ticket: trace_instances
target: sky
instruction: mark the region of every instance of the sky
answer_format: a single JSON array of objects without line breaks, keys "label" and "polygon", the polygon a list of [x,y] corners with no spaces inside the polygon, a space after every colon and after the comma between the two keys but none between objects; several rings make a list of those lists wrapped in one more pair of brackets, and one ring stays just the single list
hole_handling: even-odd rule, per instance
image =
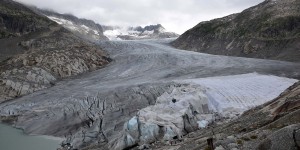
[{"label": "sky", "polygon": [[199,22],[221,17],[234,13],[238,13],[245,9],[264,1],[265,0],[15,0],[23,3],[36,6],[40,8],[53,10],[59,13],[65,13],[72,14],[80,18],[90,19],[102,25],[124,26],[142,26],[161,23],[168,31],[175,32],[181,34],[199,23]]}]

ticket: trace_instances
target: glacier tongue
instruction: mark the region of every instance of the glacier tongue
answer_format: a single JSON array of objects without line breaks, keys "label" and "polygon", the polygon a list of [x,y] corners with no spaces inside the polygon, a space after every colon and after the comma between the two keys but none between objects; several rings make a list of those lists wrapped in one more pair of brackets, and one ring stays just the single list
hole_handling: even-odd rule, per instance
[{"label": "glacier tongue", "polygon": [[[169,91],[165,92],[159,97],[158,97],[155,105],[147,107],[139,111],[136,116],[124,124],[124,137],[135,137],[134,142],[150,143],[155,141],[160,138],[166,141],[172,141],[174,137],[179,138],[188,133],[196,130],[200,128],[205,128],[210,122],[214,121],[220,117],[233,118],[253,107],[260,105],[273,99],[297,81],[298,80],[268,75],[262,75],[255,73],[248,74],[204,78],[175,81],[178,85],[170,87]],[[119,139],[120,143],[125,139]]]},{"label": "glacier tongue", "polygon": [[239,114],[254,107],[265,103],[277,97],[285,90],[293,84],[299,80],[280,77],[268,75],[262,75],[255,73],[248,74],[237,75],[229,76],[213,77],[207,78],[186,80],[182,83],[187,83],[199,85],[203,86],[207,88],[206,94],[209,100],[209,105],[210,109],[221,114],[225,116],[231,116],[235,114]]},{"label": "glacier tongue", "polygon": [[[138,113],[140,123],[145,123],[155,124],[159,126],[168,127],[172,130],[175,134],[180,136],[186,134],[186,130],[192,131],[197,129],[197,121],[196,114],[207,114],[211,112],[208,109],[208,100],[205,94],[205,89],[200,86],[186,85],[176,87],[171,87],[170,93],[166,92],[156,99],[158,100],[155,105],[147,107],[139,111]],[[184,129],[187,127],[187,123],[189,123],[190,129]],[[172,136],[166,135],[164,136],[170,138],[169,137],[173,138]],[[188,118],[188,122],[184,120]],[[169,140],[171,139],[164,139]]]}]

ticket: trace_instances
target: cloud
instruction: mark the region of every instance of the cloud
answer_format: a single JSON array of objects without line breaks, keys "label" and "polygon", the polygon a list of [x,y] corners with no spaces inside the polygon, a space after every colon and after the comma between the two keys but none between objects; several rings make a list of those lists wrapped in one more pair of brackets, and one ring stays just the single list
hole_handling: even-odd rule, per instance
[{"label": "cloud", "polygon": [[100,24],[108,25],[131,26],[155,24],[159,23],[163,25],[167,30],[176,32],[180,34],[199,23],[199,22],[209,20],[215,18],[220,17],[239,12],[249,7],[258,4],[264,0],[208,0],[136,0],[61,0],[53,0],[49,1],[41,0],[16,0],[26,4],[34,5],[40,8],[50,9],[62,13],[70,13],[81,18],[91,19]]}]

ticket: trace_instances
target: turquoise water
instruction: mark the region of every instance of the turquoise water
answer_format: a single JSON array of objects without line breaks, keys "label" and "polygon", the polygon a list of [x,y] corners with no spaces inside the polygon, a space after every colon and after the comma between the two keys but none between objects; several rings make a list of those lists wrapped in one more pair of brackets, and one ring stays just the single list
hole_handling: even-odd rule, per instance
[{"label": "turquoise water", "polygon": [[25,135],[22,130],[19,130],[4,124],[0,124],[0,150],[56,150],[59,146],[61,139],[57,138],[53,138],[45,136],[33,136]]}]

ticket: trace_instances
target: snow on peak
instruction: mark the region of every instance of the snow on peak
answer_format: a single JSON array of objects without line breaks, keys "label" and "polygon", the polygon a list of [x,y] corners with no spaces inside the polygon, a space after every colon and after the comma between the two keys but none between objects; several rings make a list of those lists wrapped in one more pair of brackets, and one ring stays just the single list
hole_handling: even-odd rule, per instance
[{"label": "snow on peak", "polygon": [[136,27],[120,27],[104,26],[104,35],[110,39],[111,40],[123,40],[142,39],[161,38],[167,38],[174,37],[178,37],[178,35],[174,33],[170,32],[167,32],[163,26],[159,24],[157,25],[151,25],[143,27],[140,26]]},{"label": "snow on peak", "polygon": [[91,28],[83,24],[73,22],[70,20],[66,20],[66,19],[53,16],[46,16],[50,19],[55,22],[72,31],[74,31],[84,35],[91,35],[91,36],[96,38],[97,40],[97,37],[100,37],[100,32],[93,28]]}]

